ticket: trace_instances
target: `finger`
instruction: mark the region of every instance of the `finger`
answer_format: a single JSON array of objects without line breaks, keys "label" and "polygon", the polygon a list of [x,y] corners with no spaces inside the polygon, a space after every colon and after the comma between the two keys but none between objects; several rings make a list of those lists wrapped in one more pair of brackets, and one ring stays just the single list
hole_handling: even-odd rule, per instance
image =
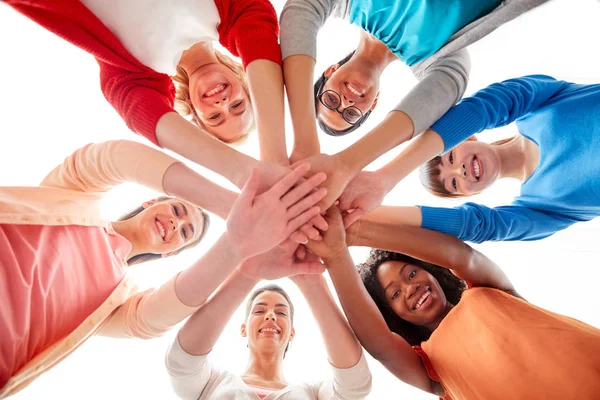
[{"label": "finger", "polygon": [[304,244],[308,242],[308,238],[305,234],[298,230],[299,231],[296,231],[291,234],[290,235],[288,240],[289,240],[293,241],[295,245],[302,244]]},{"label": "finger", "polygon": [[316,240],[320,235],[319,231],[310,224],[304,224],[300,229],[301,232],[308,237],[308,239]]},{"label": "finger", "polygon": [[281,199],[282,203],[286,208],[291,206],[303,198],[309,193],[314,190],[317,186],[326,180],[326,174],[321,172],[314,175],[308,179],[305,180],[297,186],[284,195]]},{"label": "finger", "polygon": [[365,213],[366,212],[362,209],[358,208],[353,211],[353,212],[349,213],[343,217],[344,227],[346,229],[361,218]]},{"label": "finger", "polygon": [[307,196],[303,199],[289,208],[287,211],[288,218],[293,218],[312,207],[318,202],[326,196],[328,190],[321,188]]},{"label": "finger", "polygon": [[321,231],[326,231],[328,228],[328,224],[324,217],[321,215],[317,215],[317,216],[313,218],[310,222],[313,226]]},{"label": "finger", "polygon": [[334,197],[336,196],[329,193],[316,205],[322,210],[328,210],[337,199]]},{"label": "finger", "polygon": [[[279,246],[282,250],[286,252],[294,250],[298,245],[299,244],[292,239],[291,240],[291,235],[290,238],[286,239],[286,240],[279,244]],[[303,238],[298,238],[301,239]]]},{"label": "finger", "polygon": [[305,246],[301,245],[299,245],[296,250],[295,254],[295,258],[302,261],[306,259],[307,253]]},{"label": "finger", "polygon": [[260,185],[260,177],[257,169],[252,169],[250,175],[244,185],[242,191],[238,197],[238,201],[244,202],[250,204],[251,204],[253,200],[256,195]]},{"label": "finger", "polygon": [[319,262],[315,261],[304,261],[295,263],[292,270],[294,275],[305,274],[321,274],[326,271],[325,265]]},{"label": "finger", "polygon": [[310,170],[310,165],[306,163],[303,163],[285,176],[281,180],[274,184],[268,192],[269,193],[275,196],[279,199],[298,183],[299,180],[303,179],[304,174]]},{"label": "finger", "polygon": [[286,228],[289,236],[293,232],[297,230],[303,225],[305,224],[314,217],[319,214],[320,210],[318,207],[314,206],[305,211],[296,217],[290,220]]}]

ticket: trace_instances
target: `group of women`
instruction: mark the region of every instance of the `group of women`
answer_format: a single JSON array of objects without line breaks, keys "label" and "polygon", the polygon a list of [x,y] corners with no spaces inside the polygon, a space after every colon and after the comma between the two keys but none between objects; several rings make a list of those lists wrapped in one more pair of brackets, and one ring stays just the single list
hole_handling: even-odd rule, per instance
[{"label": "group of women", "polygon": [[[600,214],[600,165],[594,156],[600,151],[600,85],[581,85],[535,74],[492,84],[462,101],[471,67],[467,47],[509,21],[543,4],[546,0],[288,0],[279,19],[268,0],[182,0],[167,2],[100,0],[4,0],[12,8],[94,56],[99,65],[101,91],[132,131],[226,178],[241,190],[237,193],[221,187],[159,149],[125,139],[92,144],[74,151],[36,187],[0,187],[0,326],[0,399],[15,394],[68,355],[93,335],[154,339],[188,318],[167,352],[166,365],[176,395],[188,399],[362,399],[370,392],[372,380],[362,347],[403,382],[446,399],[590,399],[600,397],[600,329],[532,305],[522,299],[500,267],[465,243],[495,240],[537,240]],[[283,361],[295,335],[293,302],[283,289],[273,284],[253,289],[260,282],[289,276],[303,293],[322,333],[333,377],[316,383],[289,384],[283,373]],[[479,193],[501,178],[514,178],[522,182],[521,194],[509,205],[492,208],[470,202],[454,208],[380,206],[384,197],[401,179],[420,167],[423,186],[437,197],[464,197]],[[331,136],[342,136],[358,130],[378,103],[380,73],[397,59],[411,67],[419,82],[378,125],[348,148],[334,156],[321,153],[316,126]],[[201,258],[158,288],[142,291],[127,277],[127,266],[174,255],[199,243],[209,228],[208,211],[226,221],[227,229]],[[357,49],[313,80],[318,31],[330,16],[345,18],[362,29]],[[247,339],[250,359],[242,376],[223,371],[210,364],[210,353],[230,318],[247,297],[241,335]],[[111,222],[101,218],[100,206],[106,191],[126,181],[164,193]],[[477,141],[473,135],[515,121],[521,135],[490,144]],[[259,132],[260,161],[235,150],[234,146],[254,130]],[[410,142],[394,160],[375,172],[362,171],[367,165],[402,142]],[[284,128],[284,85],[293,127],[294,149],[287,155]],[[374,247],[367,261],[355,269],[347,246]],[[322,274],[327,269],[344,311],[338,309]],[[230,54],[224,54],[212,47],[217,40]]]}]

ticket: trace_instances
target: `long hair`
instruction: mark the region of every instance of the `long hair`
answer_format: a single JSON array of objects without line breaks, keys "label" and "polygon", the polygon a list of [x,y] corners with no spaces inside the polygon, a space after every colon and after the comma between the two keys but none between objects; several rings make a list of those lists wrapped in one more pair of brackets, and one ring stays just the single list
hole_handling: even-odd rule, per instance
[{"label": "long hair", "polygon": [[[203,226],[202,231],[198,238],[177,250],[177,254],[182,251],[192,248],[199,244],[206,234],[210,225],[210,219],[208,214],[202,209],[198,208],[203,217]],[[127,264],[130,266],[162,258],[162,254],[148,253],[144,253],[132,257],[127,260]],[[142,205],[121,216],[118,221],[128,220],[134,217],[140,213],[145,209]],[[167,196],[162,196],[157,198],[157,202],[163,202],[174,198]]]},{"label": "long hair", "polygon": [[[274,284],[268,284],[254,290],[250,295],[247,300],[246,305],[245,320],[247,321],[253,302],[261,293],[269,291],[279,293],[285,298],[289,305],[291,326],[293,327],[294,311],[294,306],[289,296],[285,290],[278,285]],[[284,351],[284,359],[289,347],[289,342]]]},{"label": "long hair", "polygon": [[466,282],[455,276],[450,270],[428,263],[413,258],[403,254],[377,249],[372,249],[367,260],[358,266],[359,274],[368,292],[383,316],[390,330],[401,336],[411,345],[419,345],[430,338],[431,333],[426,327],[415,325],[399,317],[390,306],[387,300],[382,286],[377,277],[377,271],[382,264],[388,261],[397,261],[414,265],[423,269],[432,275],[439,283],[446,297],[447,301],[454,305],[459,302],[463,291],[467,288]]},{"label": "long hair", "polygon": [[[209,132],[208,127],[202,122],[193,105],[191,99],[189,85],[189,77],[186,71],[179,65],[176,66],[176,75],[172,77],[175,85],[176,91],[174,109],[182,116],[205,131]],[[237,62],[231,57],[215,50],[215,55],[218,61],[229,69],[235,74],[248,98],[251,100],[247,76],[242,65]],[[239,144],[245,141],[249,132],[254,129],[254,122],[248,132],[232,141],[225,143],[232,144]]]},{"label": "long hair", "polygon": [[[368,110],[359,121],[355,124],[344,130],[340,131],[335,130],[326,125],[324,122],[319,119],[317,119],[319,125],[322,130],[327,134],[333,136],[343,136],[350,133],[359,128],[362,123],[367,120],[373,110]],[[328,80],[323,73],[315,83],[314,88],[315,114],[317,114],[317,111],[319,102],[318,97],[322,90],[322,89]],[[337,63],[341,66],[348,62],[352,57],[356,53],[353,51]]]},{"label": "long hair", "polygon": [[[421,183],[429,192],[438,197],[445,198],[454,198],[465,197],[465,194],[457,194],[449,192],[443,185],[440,176],[441,171],[440,168],[442,158],[441,156],[437,156],[422,165],[419,169],[419,175]],[[498,146],[509,142],[515,139],[517,136],[506,138],[490,143],[493,146]]]}]

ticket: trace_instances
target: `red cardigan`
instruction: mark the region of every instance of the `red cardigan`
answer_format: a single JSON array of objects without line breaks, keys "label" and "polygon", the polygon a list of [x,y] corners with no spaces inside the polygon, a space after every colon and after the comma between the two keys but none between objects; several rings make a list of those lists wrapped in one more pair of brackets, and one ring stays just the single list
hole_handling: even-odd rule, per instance
[{"label": "red cardigan", "polygon": [[[100,80],[102,92],[109,102],[121,116],[130,129],[144,136],[158,146],[155,129],[159,119],[166,113],[173,111],[175,89],[171,78],[142,64],[127,51],[116,36],[79,0],[5,0],[6,3],[50,31],[81,48],[94,56],[100,67]],[[281,54],[278,42],[279,27],[275,11],[269,0],[215,0],[221,22],[218,27],[219,42],[235,56],[240,57],[245,68],[252,60],[265,59],[281,64]]]}]

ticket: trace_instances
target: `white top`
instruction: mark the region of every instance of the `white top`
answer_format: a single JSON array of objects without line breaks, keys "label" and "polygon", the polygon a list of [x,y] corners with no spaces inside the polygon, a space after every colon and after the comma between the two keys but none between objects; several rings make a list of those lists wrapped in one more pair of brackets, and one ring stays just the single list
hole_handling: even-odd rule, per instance
[{"label": "white top", "polygon": [[202,41],[211,43],[219,38],[217,27],[220,22],[220,17],[216,6],[213,0],[179,0],[175,1],[153,0],[82,0],[86,7],[103,22],[137,60],[156,71],[165,73],[171,76],[176,74],[176,67],[184,51],[188,49],[195,44]]},{"label": "white top", "polygon": [[[176,338],[166,356],[166,364],[175,393],[182,399],[197,400],[258,400],[259,398],[254,389],[246,384],[240,376],[232,374],[226,371],[219,371],[209,363],[207,355],[199,356],[190,355],[183,350]],[[340,369],[332,366],[333,378],[321,382],[290,385],[283,389],[273,392],[264,398],[264,400],[354,400],[364,399],[369,393],[371,389],[371,376],[365,356],[362,354],[360,359],[356,365],[347,369]]]}]

